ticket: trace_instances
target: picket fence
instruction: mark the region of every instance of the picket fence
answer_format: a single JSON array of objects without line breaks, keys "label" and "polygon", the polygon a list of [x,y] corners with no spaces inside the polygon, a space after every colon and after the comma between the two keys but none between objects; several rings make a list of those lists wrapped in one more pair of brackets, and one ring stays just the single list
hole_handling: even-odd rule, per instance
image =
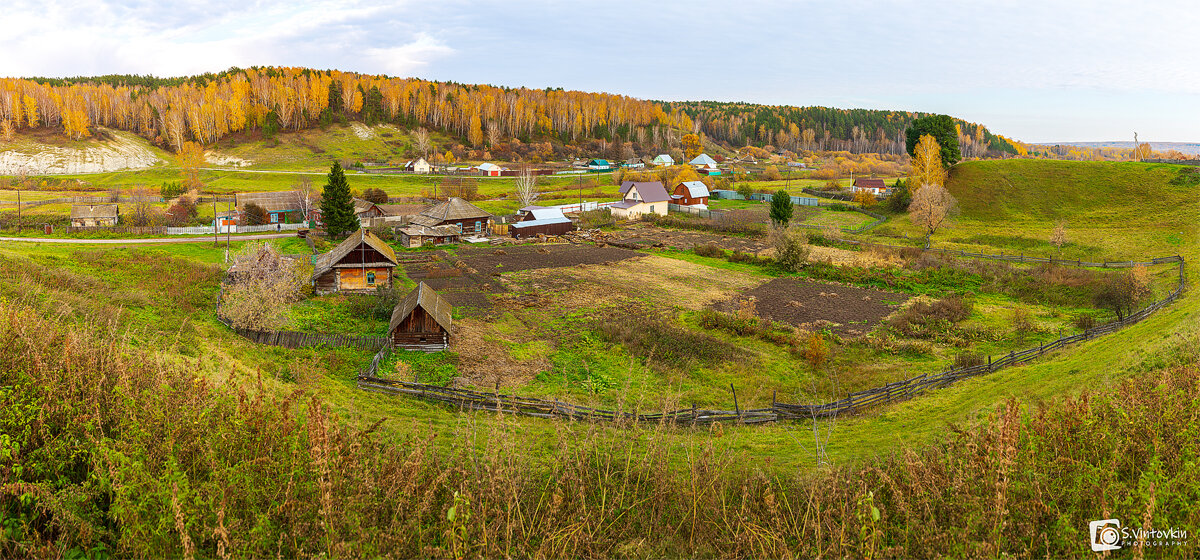
[{"label": "picket fence", "polygon": [[[858,413],[876,406],[910,399],[934,389],[948,386],[962,380],[987,374],[1006,367],[1023,364],[1060,348],[1099,337],[1141,321],[1179,298],[1185,287],[1184,259],[1180,256],[1156,258],[1146,262],[1122,261],[1086,262],[1008,255],[992,255],[950,250],[932,249],[928,251],[961,257],[1027,263],[1053,263],[1067,266],[1109,268],[1125,268],[1142,265],[1178,263],[1178,284],[1167,296],[1124,318],[1072,335],[994,359],[990,355],[986,364],[957,368],[951,366],[937,373],[926,373],[881,386],[851,393],[845,397],[831,402],[813,404],[777,402],[774,396],[770,408],[740,409],[736,391],[732,384],[733,410],[721,410],[692,408],[652,413],[591,408],[554,399],[550,400],[494,392],[485,392],[379,377],[379,369],[393,351],[385,345],[374,357],[371,363],[361,370],[357,380],[359,388],[369,391],[408,396],[445,404],[464,410],[507,412],[536,417],[617,422],[655,422],[694,425],[724,422],[756,424],[787,420],[818,419]],[[910,250],[915,248],[861,243],[859,244]]]}]

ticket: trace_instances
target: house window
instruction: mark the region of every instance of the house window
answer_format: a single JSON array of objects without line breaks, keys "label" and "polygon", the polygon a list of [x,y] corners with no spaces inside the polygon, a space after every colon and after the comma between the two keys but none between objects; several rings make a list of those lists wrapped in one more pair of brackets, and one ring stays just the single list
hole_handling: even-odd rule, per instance
[{"label": "house window", "polygon": [[277,223],[279,220],[279,215],[276,213],[271,213],[270,215],[270,219],[271,223]]},{"label": "house window", "polygon": [[371,271],[366,273],[367,285],[374,285],[376,280],[376,275],[374,271]]},{"label": "house window", "polygon": [[654,205],[651,205],[649,208],[650,213],[655,211]]},{"label": "house window", "polygon": [[478,232],[481,230],[481,223],[480,221],[476,221],[475,224],[475,231]]}]

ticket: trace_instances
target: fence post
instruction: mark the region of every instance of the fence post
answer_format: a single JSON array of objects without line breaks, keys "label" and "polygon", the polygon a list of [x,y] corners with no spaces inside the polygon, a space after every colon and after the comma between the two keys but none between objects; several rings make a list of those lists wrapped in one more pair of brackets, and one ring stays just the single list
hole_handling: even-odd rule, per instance
[{"label": "fence post", "polygon": [[739,406],[737,400],[736,391],[734,388],[733,384],[730,384],[731,391],[733,395],[733,397],[735,408],[735,413],[740,420],[741,415]]}]

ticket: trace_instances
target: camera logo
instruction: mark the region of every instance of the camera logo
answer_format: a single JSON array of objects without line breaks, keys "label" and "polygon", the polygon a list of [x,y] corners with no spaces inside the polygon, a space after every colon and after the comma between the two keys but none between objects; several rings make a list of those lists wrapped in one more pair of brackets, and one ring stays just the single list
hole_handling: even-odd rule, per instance
[{"label": "camera logo", "polygon": [[1092,550],[1098,552],[1116,550],[1121,549],[1121,522],[1117,519],[1107,519],[1089,522]]}]

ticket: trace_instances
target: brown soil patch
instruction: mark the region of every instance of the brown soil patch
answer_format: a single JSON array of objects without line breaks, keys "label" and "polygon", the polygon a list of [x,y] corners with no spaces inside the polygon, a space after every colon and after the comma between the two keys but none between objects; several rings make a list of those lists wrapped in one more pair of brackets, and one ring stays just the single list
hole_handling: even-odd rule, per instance
[{"label": "brown soil patch", "polygon": [[457,353],[459,357],[458,372],[467,384],[479,387],[510,386],[527,384],[537,373],[550,370],[550,364],[546,356],[536,356],[524,361],[514,360],[489,323],[476,319],[465,318],[455,321],[453,342],[450,350]]},{"label": "brown soil patch", "polygon": [[859,335],[867,333],[884,318],[900,307],[910,297],[904,294],[791,278],[777,278],[743,293],[736,298],[716,305],[718,309],[729,311],[741,300],[750,297],[754,297],[757,313],[762,317],[808,329],[827,328],[842,335]]},{"label": "brown soil patch", "polygon": [[507,284],[500,279],[501,274],[520,271],[578,266],[618,261],[640,256],[638,252],[612,247],[562,244],[560,245],[508,246],[501,248],[467,248],[458,250],[454,256],[439,251],[436,262],[405,264],[405,272],[410,279],[424,282],[467,314],[478,314],[492,306],[489,294],[499,294],[508,291]]},{"label": "brown soil patch", "polygon": [[712,244],[727,250],[735,250],[756,254],[769,246],[765,239],[694,231],[686,231],[667,229],[645,224],[635,223],[618,230],[606,233],[606,239],[639,247],[668,247],[686,250],[698,245]]}]

